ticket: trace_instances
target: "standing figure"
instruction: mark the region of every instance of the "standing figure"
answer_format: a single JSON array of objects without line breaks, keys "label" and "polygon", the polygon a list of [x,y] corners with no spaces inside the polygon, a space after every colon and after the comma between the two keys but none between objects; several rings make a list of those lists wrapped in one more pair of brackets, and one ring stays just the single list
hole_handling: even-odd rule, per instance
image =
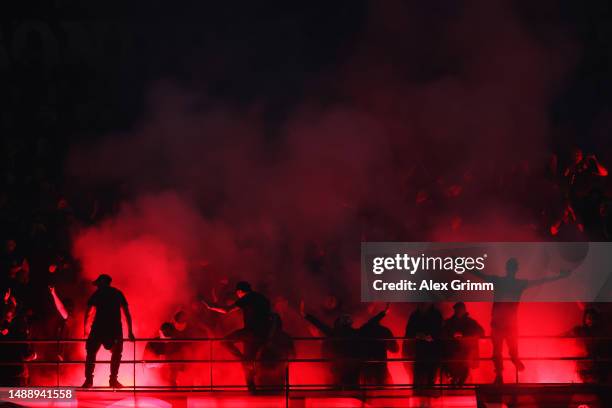
[{"label": "standing figure", "polygon": [[82,387],[87,389],[93,385],[93,378],[96,356],[101,346],[111,352],[111,361],[109,385],[114,388],[122,388],[117,378],[120,365],[123,347],[123,335],[121,319],[122,310],[127,324],[129,341],[134,341],[131,316],[126,299],[121,291],[111,286],[112,278],[106,274],[101,274],[93,283],[98,288],[89,299],[85,316],[85,336],[88,332],[88,324],[92,313],[95,309],[95,315],[87,338],[86,347],[85,380]]},{"label": "standing figure", "polygon": [[519,268],[519,261],[515,258],[509,258],[506,263],[506,276],[496,276],[485,274],[477,270],[471,272],[483,280],[494,283],[494,301],[492,309],[491,328],[491,337],[493,349],[493,359],[496,375],[494,383],[503,384],[503,343],[506,342],[511,360],[518,371],[523,371],[525,367],[519,358],[518,345],[518,308],[522,295],[526,289],[569,276],[570,272],[563,270],[557,276],[547,277],[533,280],[519,279],[515,278]]},{"label": "standing figure", "polygon": [[403,346],[403,351],[404,357],[410,356],[410,345],[414,340],[414,348],[413,381],[415,388],[430,387],[434,385],[439,364],[440,356],[440,346],[439,342],[442,328],[443,319],[441,313],[432,303],[426,302],[418,303],[417,309],[410,315],[405,332],[405,340]]},{"label": "standing figure", "polygon": [[399,348],[397,341],[393,339],[394,335],[389,328],[381,324],[380,320],[375,320],[361,328],[361,334],[363,338],[362,346],[363,350],[362,353],[364,360],[366,360],[362,369],[362,382],[367,385],[380,385],[391,384],[392,380],[387,363],[387,352],[397,352]]},{"label": "standing figure", "polygon": [[469,375],[470,369],[478,366],[479,362],[479,354],[478,339],[484,336],[484,330],[478,322],[470,317],[463,302],[458,302],[453,306],[454,312],[453,316],[446,320],[443,325],[444,353],[446,362],[443,365],[444,372],[450,377],[452,385],[460,386],[464,385]]},{"label": "standing figure", "polygon": [[586,355],[586,359],[577,361],[576,371],[584,383],[605,384],[610,376],[610,372],[611,364],[609,359],[610,355],[610,342],[605,325],[602,321],[600,313],[595,308],[587,308],[584,312],[582,324],[573,328],[568,334],[577,338],[581,343]]},{"label": "standing figure", "polygon": [[29,329],[29,325],[26,316],[22,313],[18,313],[18,307],[16,299],[12,296],[9,288],[3,297],[4,302],[1,303],[0,328],[0,342],[9,341],[5,344],[0,344],[0,362],[9,364],[4,365],[0,365],[0,385],[5,387],[10,386],[27,386],[29,375],[28,366],[24,362],[37,358],[29,345],[24,343],[11,343],[11,341],[21,341],[28,340],[30,336]]},{"label": "standing figure", "polygon": [[577,148],[573,152],[572,163],[564,170],[563,175],[566,181],[565,190],[565,206],[562,217],[558,220],[549,228],[552,235],[557,235],[562,224],[575,223],[580,232],[584,231],[585,218],[588,218],[592,209],[591,195],[595,188],[595,180],[600,177],[607,177],[608,171],[598,160],[595,155],[591,155],[585,156],[582,150]]}]

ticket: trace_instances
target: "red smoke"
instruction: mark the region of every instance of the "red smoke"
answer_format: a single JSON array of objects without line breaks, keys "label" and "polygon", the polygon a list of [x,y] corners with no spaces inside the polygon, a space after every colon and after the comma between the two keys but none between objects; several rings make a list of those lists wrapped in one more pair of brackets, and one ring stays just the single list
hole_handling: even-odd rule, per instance
[{"label": "red smoke", "polygon": [[[84,231],[76,239],[74,245],[74,254],[81,260],[85,276],[92,280],[99,274],[108,272],[113,278],[113,284],[125,292],[132,310],[135,326],[140,336],[149,337],[157,334],[159,324],[147,316],[163,316],[169,312],[168,307],[173,305],[177,307],[183,302],[183,298],[190,297],[188,276],[187,253],[190,249],[191,229],[197,227],[194,222],[200,220],[193,210],[185,206],[172,195],[168,194],[150,198],[144,197],[137,202],[123,208],[116,217]],[[167,224],[168,218],[173,221]]]},{"label": "red smoke", "polygon": [[[107,272],[126,294],[132,308],[137,336],[154,336],[158,327],[198,292],[208,296],[211,288],[206,285],[222,277],[251,280],[255,287],[274,297],[281,294],[294,308],[301,297],[316,305],[329,292],[342,299],[345,308],[356,313],[364,311],[359,302],[359,241],[538,240],[539,211],[555,193],[539,168],[544,168],[552,133],[547,110],[573,63],[574,53],[566,41],[547,41],[545,34],[529,32],[506,2],[472,1],[444,18],[416,2],[371,2],[367,31],[348,59],[313,78],[303,99],[271,133],[261,111],[265,96],[248,108],[224,105],[167,81],[153,85],[146,114],[130,130],[109,135],[96,144],[75,149],[69,170],[82,185],[121,184],[124,201],[118,213],[75,234],[74,253],[88,278]],[[525,305],[521,307],[522,334],[558,334],[580,321],[577,307],[565,305]],[[397,304],[387,319],[395,334],[402,335],[410,307]],[[555,379],[540,366],[530,369],[525,381],[569,380],[572,372],[566,365]],[[488,327],[490,305],[472,305],[472,314]],[[317,267],[312,267],[313,247],[323,254]],[[393,368],[396,381],[405,381],[405,371]],[[302,322],[285,322],[292,330],[304,330]],[[559,27],[549,26],[548,36],[562,35]],[[525,354],[541,346],[525,346]],[[490,373],[480,379],[488,382]]]}]

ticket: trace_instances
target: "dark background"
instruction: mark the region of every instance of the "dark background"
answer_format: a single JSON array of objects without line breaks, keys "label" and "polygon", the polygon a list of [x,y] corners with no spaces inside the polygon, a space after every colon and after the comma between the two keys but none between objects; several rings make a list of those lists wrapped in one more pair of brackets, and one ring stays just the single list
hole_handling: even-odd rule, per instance
[{"label": "dark background", "polygon": [[[0,68],[2,153],[5,173],[13,160],[30,171],[38,169],[61,181],[65,151],[75,140],[93,138],[115,129],[126,129],[142,114],[146,90],[151,81],[161,78],[174,78],[217,98],[240,106],[262,98],[265,102],[264,111],[273,132],[315,77],[343,61],[352,51],[366,30],[367,1],[303,2],[183,2],[171,5],[165,2],[97,2],[85,5],[75,0],[49,1],[4,2],[0,7]],[[559,138],[578,140],[585,146],[594,145],[608,134],[609,121],[596,121],[609,112],[612,92],[610,69],[612,54],[611,4],[605,1],[576,2],[572,1],[515,1],[513,7],[525,25],[535,32],[550,25],[562,26],[567,37],[576,41],[581,47],[579,59],[571,73],[571,79],[550,108],[551,117],[561,130]],[[414,14],[433,23],[442,16],[451,14],[465,2],[438,1],[431,2],[407,1]],[[27,146],[36,146],[38,155],[13,159]],[[436,73],[425,60],[423,70]]]}]

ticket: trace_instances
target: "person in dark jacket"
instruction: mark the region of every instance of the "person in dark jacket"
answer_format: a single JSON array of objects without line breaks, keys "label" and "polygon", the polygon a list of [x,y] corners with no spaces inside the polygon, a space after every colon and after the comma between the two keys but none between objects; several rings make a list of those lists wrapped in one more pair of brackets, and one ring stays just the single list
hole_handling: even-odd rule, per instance
[{"label": "person in dark jacket", "polygon": [[20,343],[12,343],[12,341],[22,341],[30,339],[29,326],[26,316],[22,313],[18,313],[17,303],[14,297],[10,296],[10,290],[7,295],[5,294],[0,317],[0,362],[9,363],[6,365],[0,365],[0,386],[27,386],[29,373],[28,368],[23,362],[35,359],[36,355],[28,344]]},{"label": "person in dark jacket", "polygon": [[271,313],[270,318],[270,332],[267,340],[260,350],[257,357],[258,365],[256,372],[256,382],[258,387],[262,386],[272,391],[281,390],[285,386],[286,370],[288,367],[288,360],[295,358],[296,353],[293,339],[283,329],[282,321],[278,313]]},{"label": "person in dark jacket", "polygon": [[405,338],[403,346],[403,354],[405,358],[414,357],[413,372],[413,385],[417,388],[429,387],[434,385],[440,361],[440,339],[442,328],[443,319],[441,314],[437,308],[431,303],[424,302],[418,304],[417,309],[410,315],[405,332]]},{"label": "person in dark jacket", "polygon": [[157,369],[159,378],[165,383],[171,386],[175,387],[179,385],[177,380],[179,371],[176,363],[167,363],[163,360],[178,360],[184,357],[180,355],[180,347],[181,343],[173,343],[165,340],[179,338],[174,325],[169,322],[165,322],[160,326],[158,338],[159,339],[147,342],[144,352],[144,360],[157,360],[160,362],[147,363],[144,368],[151,369]]},{"label": "person in dark jacket", "polygon": [[379,323],[385,316],[389,306],[388,303],[385,309],[367,321],[365,324],[358,328],[353,328],[353,318],[349,315],[342,315],[335,320],[333,327],[327,325],[312,315],[306,313],[303,300],[300,305],[300,314],[308,321],[316,327],[327,339],[323,346],[322,357],[331,359],[331,368],[333,381],[336,386],[343,389],[349,389],[358,387],[363,364],[363,357],[362,340],[366,332],[370,330],[370,327]]},{"label": "person in dark jacket", "polygon": [[506,343],[511,360],[517,371],[522,371],[526,368],[519,357],[518,339],[519,335],[518,318],[518,311],[521,297],[527,289],[568,277],[572,273],[568,270],[561,270],[558,275],[528,280],[515,277],[519,270],[519,260],[511,256],[506,263],[504,276],[491,275],[475,269],[472,273],[483,280],[494,284],[494,299],[491,316],[491,340],[493,351],[493,361],[496,374],[494,384],[500,385],[504,383],[503,374],[504,369],[503,348],[503,343]]},{"label": "person in dark jacket", "polygon": [[390,329],[382,324],[378,319],[362,329],[361,334],[363,341],[361,344],[363,351],[364,364],[362,370],[361,380],[364,385],[383,385],[392,383],[392,379],[387,364],[387,352],[397,352],[399,348],[397,341],[393,339],[394,335]]},{"label": "person in dark jacket", "polygon": [[95,313],[87,338],[86,347],[85,380],[82,387],[87,389],[93,385],[93,377],[97,352],[102,346],[111,352],[111,357],[109,385],[114,388],[121,388],[122,384],[117,380],[123,349],[123,335],[121,317],[121,311],[124,314],[128,330],[128,337],[131,342],[135,339],[132,328],[132,320],[127,301],[125,297],[121,291],[111,286],[112,278],[106,274],[101,274],[93,283],[97,288],[88,301],[85,316],[85,329],[86,335],[91,314]]},{"label": "person in dark jacket", "polygon": [[[271,306],[269,300],[263,295],[252,290],[250,283],[243,281],[237,283],[235,292],[238,299],[232,304],[228,306],[216,305],[211,305],[203,300],[204,305],[210,310],[220,313],[225,314],[240,310],[242,311],[243,317],[244,327],[233,332],[225,337],[224,346],[236,357],[242,361],[247,386],[250,392],[256,392],[255,379],[255,362],[257,355],[264,344],[268,336],[270,328],[270,320]],[[242,343],[243,347],[242,353],[236,346],[236,343]]]},{"label": "person in dark jacket", "polygon": [[610,353],[610,342],[608,338],[609,335],[601,318],[600,312],[592,307],[588,307],[584,311],[582,324],[573,328],[568,334],[577,338],[584,349],[586,356],[586,360],[577,361],[576,371],[584,383],[606,384],[608,381],[611,365],[609,361]]},{"label": "person in dark jacket", "polygon": [[469,375],[470,369],[477,367],[479,362],[478,358],[479,356],[478,339],[484,336],[484,330],[478,322],[470,317],[463,302],[458,302],[453,306],[454,314],[444,322],[442,332],[445,361],[442,368],[450,379],[452,385],[460,386],[464,385]]}]

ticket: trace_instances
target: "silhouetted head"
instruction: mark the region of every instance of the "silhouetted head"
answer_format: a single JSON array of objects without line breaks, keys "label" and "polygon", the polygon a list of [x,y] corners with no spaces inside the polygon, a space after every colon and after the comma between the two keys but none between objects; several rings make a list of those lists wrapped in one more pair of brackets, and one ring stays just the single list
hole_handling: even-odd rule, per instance
[{"label": "silhouetted head", "polygon": [[289,310],[289,303],[288,299],[283,296],[276,296],[273,301],[273,309],[277,312],[285,312]]},{"label": "silhouetted head", "polygon": [[513,257],[507,260],[506,265],[506,275],[510,277],[514,277],[518,271],[519,267],[519,263],[517,259]]},{"label": "silhouetted head", "polygon": [[572,153],[573,157],[572,157],[575,164],[579,163],[583,160],[584,156],[583,151],[579,148],[575,148]]},{"label": "silhouetted head", "polygon": [[337,329],[344,329],[351,328],[353,324],[353,320],[351,316],[347,314],[343,314],[336,319],[334,323],[334,328]]},{"label": "silhouetted head", "polygon": [[323,306],[326,311],[329,312],[333,311],[337,309],[339,305],[339,302],[335,295],[327,295],[324,300],[323,302]]},{"label": "silhouetted head", "polygon": [[588,308],[584,311],[583,320],[583,325],[587,327],[592,327],[598,324],[599,314],[596,309],[592,308]]},{"label": "silhouetted head", "polygon": [[14,303],[10,302],[4,308],[2,316],[1,315],[2,320],[10,324],[15,317],[16,315],[16,307]]},{"label": "silhouetted head", "polygon": [[68,209],[69,206],[68,201],[67,199],[62,197],[62,198],[59,199],[57,203],[57,209],[60,210],[64,210]]},{"label": "silhouetted head", "polygon": [[460,302],[456,302],[453,307],[454,311],[454,316],[459,318],[463,317],[467,314],[467,310],[465,304],[466,303]]},{"label": "silhouetted head", "polygon": [[242,298],[252,291],[252,289],[250,283],[245,281],[241,281],[236,284],[236,290],[235,288],[236,295],[238,298]]},{"label": "silhouetted head", "polygon": [[10,308],[4,312],[4,319],[7,323],[11,323],[15,317],[16,313],[14,308]]},{"label": "silhouetted head", "polygon": [[159,330],[159,334],[161,338],[168,338],[172,337],[174,330],[173,324],[169,322],[164,322],[161,326]]},{"label": "silhouetted head", "polygon": [[179,311],[174,315],[173,320],[174,327],[179,331],[183,331],[187,326],[188,322],[186,313],[183,311]]},{"label": "silhouetted head", "polygon": [[112,277],[107,274],[100,274],[93,282],[94,285],[98,287],[109,287],[112,281]]}]

